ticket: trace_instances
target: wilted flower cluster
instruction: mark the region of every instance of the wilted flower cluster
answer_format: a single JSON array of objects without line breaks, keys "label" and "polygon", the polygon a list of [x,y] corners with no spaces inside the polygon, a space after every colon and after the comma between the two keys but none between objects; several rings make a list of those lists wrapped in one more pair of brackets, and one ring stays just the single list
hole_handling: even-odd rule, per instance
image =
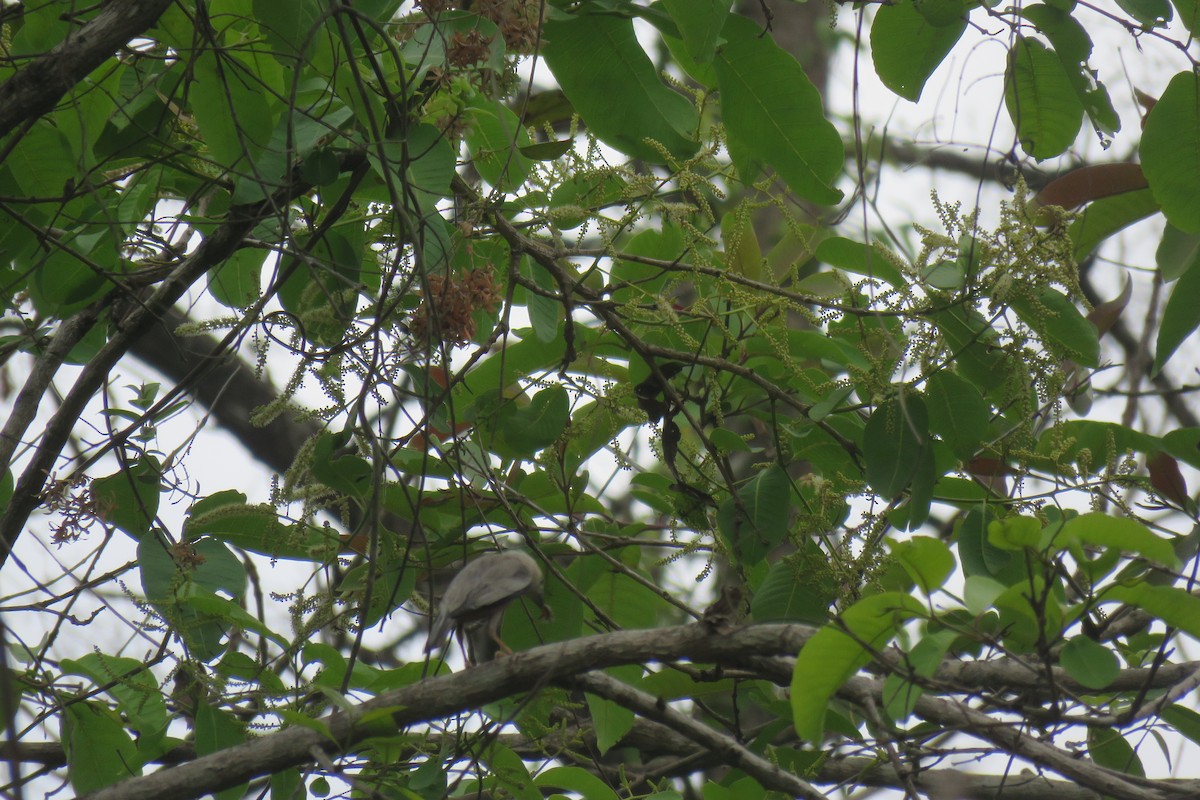
[{"label": "wilted flower cluster", "polygon": [[477,310],[494,310],[501,298],[493,272],[487,269],[474,269],[460,276],[430,275],[426,277],[424,297],[419,307],[414,311],[409,326],[410,333],[422,349],[432,349],[432,343],[441,342],[454,346],[465,345],[472,340],[476,332],[476,325],[473,315]]}]

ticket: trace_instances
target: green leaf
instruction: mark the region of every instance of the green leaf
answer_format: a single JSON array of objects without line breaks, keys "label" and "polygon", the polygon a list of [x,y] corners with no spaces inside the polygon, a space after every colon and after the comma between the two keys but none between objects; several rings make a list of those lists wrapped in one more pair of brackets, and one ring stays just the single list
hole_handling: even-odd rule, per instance
[{"label": "green leaf", "polygon": [[1167,283],[1173,282],[1200,264],[1200,234],[1187,234],[1169,223],[1165,227],[1157,249],[1155,258],[1162,280]]},{"label": "green leaf", "polygon": [[1074,517],[1063,524],[1055,537],[1053,545],[1060,550],[1082,544],[1118,549],[1125,552],[1139,554],[1159,564],[1173,568],[1178,568],[1178,560],[1170,541],[1160,537],[1144,525],[1126,517],[1118,517],[1105,513],[1093,512]]},{"label": "green leaf", "polygon": [[1099,363],[1099,340],[1096,328],[1076,307],[1068,297],[1057,290],[1047,287],[1042,287],[1033,291],[1033,297],[1020,295],[1009,298],[1009,304],[1025,324],[1038,333],[1042,340],[1067,357],[1085,367],[1096,368]]},{"label": "green leaf", "polygon": [[1185,233],[1200,233],[1200,192],[1196,191],[1200,175],[1200,126],[1196,122],[1200,115],[1200,78],[1189,69],[1174,76],[1164,92],[1147,116],[1140,146],[1141,163],[1152,192],[1170,223]]},{"label": "green leaf", "polygon": [[574,145],[574,140],[568,139],[566,140],[542,142],[534,144],[528,144],[518,147],[519,152],[526,158],[537,161],[553,161],[571,150]]},{"label": "green leaf", "polygon": [[168,721],[167,709],[163,694],[154,675],[140,660],[91,652],[78,659],[65,659],[60,663],[64,673],[86,676],[98,686],[107,686],[106,692],[117,700],[120,710],[129,720],[131,727],[138,732],[140,745],[144,748],[146,740],[161,739],[165,734]]},{"label": "green leaf", "polygon": [[62,720],[62,739],[66,754],[68,777],[77,794],[82,795],[111,785],[131,776],[141,774],[136,746],[116,714],[103,704],[84,700],[74,700],[64,705]]},{"label": "green leaf", "polygon": [[719,38],[729,13],[729,0],[664,0],[664,6],[676,24],[688,52],[697,63],[704,64],[710,62],[714,56]]},{"label": "green leaf", "polygon": [[1087,64],[1093,49],[1092,41],[1084,27],[1066,10],[1043,4],[1036,4],[1021,8],[1021,14],[1035,24],[1040,32],[1048,38],[1064,69],[1066,76],[1096,129],[1107,134],[1112,134],[1120,130],[1120,122],[1106,88],[1098,82]]},{"label": "green leaf", "polygon": [[737,498],[727,498],[718,509],[718,528],[727,546],[745,563],[755,563],[786,537],[789,529],[791,501],[791,485],[788,476],[778,465],[773,464],[760,472],[738,491]]},{"label": "green leaf", "polygon": [[1178,732],[1194,743],[1200,744],[1200,713],[1180,704],[1173,704],[1168,706],[1161,712],[1160,717],[1169,724]]},{"label": "green leaf", "polygon": [[1180,22],[1186,27],[1188,31],[1194,35],[1200,25],[1200,3],[1196,0],[1172,0],[1172,3],[1179,17]]},{"label": "green leaf", "polygon": [[1083,262],[1101,242],[1128,226],[1159,211],[1160,206],[1151,189],[1146,188],[1103,198],[1090,203],[1080,216],[1068,227],[1068,235],[1075,244],[1074,255],[1076,261]]},{"label": "green leaf", "polygon": [[510,192],[523,183],[532,169],[532,164],[524,152],[524,148],[531,145],[530,137],[516,115],[505,104],[478,97],[470,105],[470,115],[473,123],[466,136],[466,142],[473,156],[473,166],[490,185],[503,191]]},{"label": "green leaf", "polygon": [[916,536],[906,540],[889,540],[888,544],[893,556],[901,565],[923,592],[928,595],[942,586],[954,570],[956,561],[949,548],[938,539],[924,536]]},{"label": "green leaf", "polygon": [[[699,147],[693,137],[699,121],[694,106],[682,95],[665,85],[637,39],[632,18],[600,14],[582,14],[566,19],[547,19],[543,26],[541,54],[563,90],[592,133],[603,142],[630,156],[655,164],[664,164],[669,158],[682,160],[692,156]],[[659,143],[666,150],[665,154],[646,140]]]},{"label": "green leaf", "polygon": [[[203,757],[243,743],[246,739],[244,726],[232,714],[206,702],[197,703],[195,715],[195,743],[197,755]],[[235,800],[244,796],[247,785],[243,785],[229,788],[215,794],[217,800]]]},{"label": "green leaf", "polygon": [[[632,729],[635,719],[633,711],[613,701],[589,693],[585,695],[596,735],[596,746],[600,754],[604,755]],[[623,676],[636,680],[640,676],[641,668],[635,666],[632,670],[625,668],[619,670]]]},{"label": "green leaf", "polygon": [[275,124],[273,110],[277,104],[270,102],[263,86],[263,77],[267,72],[264,63],[275,64],[275,73],[280,67],[266,55],[251,65],[236,57],[220,55],[207,49],[192,59],[191,66],[196,79],[189,84],[189,100],[196,124],[203,135],[211,159],[220,167],[231,169],[254,160],[269,143]]},{"label": "green leaf", "polygon": [[941,370],[932,375],[926,383],[925,401],[928,408],[930,430],[941,437],[959,459],[967,459],[977,452],[987,434],[989,418],[989,409],[978,389],[968,381],[949,371]]},{"label": "green leaf", "polygon": [[756,622],[797,621],[820,625],[828,621],[830,605],[837,597],[836,581],[828,569],[813,569],[813,564],[807,560],[788,560],[774,563],[761,583],[755,590],[751,604],[751,615]]},{"label": "green leaf", "polygon": [[721,96],[722,116],[726,129],[730,154],[744,181],[751,180],[757,164],[771,166],[793,192],[809,200],[826,205],[837,203],[844,196],[833,184],[842,167],[845,149],[837,130],[825,117],[820,95],[794,57],[781,49],[768,37],[761,37],[757,26],[745,17],[730,15],[723,32],[726,42],[718,52],[715,62]]},{"label": "green leaf", "polygon": [[877,13],[870,32],[871,53],[875,69],[883,84],[900,96],[914,102],[919,100],[926,82],[958,41],[967,27],[965,19],[945,25],[933,25],[916,9],[913,0],[899,0],[899,2],[881,7]]},{"label": "green leaf", "polygon": [[951,630],[944,630],[923,637],[905,656],[906,673],[894,672],[889,674],[884,683],[883,696],[886,712],[893,721],[902,722],[910,716],[924,691],[919,682],[910,680],[907,676],[910,670],[917,678],[931,679],[941,664],[948,650],[958,637],[958,633]]},{"label": "green leaf", "polygon": [[876,408],[868,421],[864,432],[863,453],[866,480],[873,490],[888,499],[895,498],[914,481],[914,465],[919,463],[930,444],[928,415],[924,401],[914,394],[887,400]]},{"label": "green leaf", "polygon": [[540,773],[534,779],[537,786],[544,789],[552,787],[575,793],[587,800],[617,800],[618,796],[605,782],[595,775],[580,767],[568,766],[550,767]]},{"label": "green leaf", "polygon": [[76,161],[69,145],[62,133],[43,120],[37,120],[16,143],[3,161],[22,192],[32,197],[56,197],[64,194],[68,188],[67,184],[75,178]]},{"label": "green leaf", "polygon": [[220,618],[245,630],[256,633],[274,642],[286,650],[290,645],[286,638],[270,629],[267,625],[234,602],[214,594],[201,592],[197,592],[183,597],[183,602],[198,612]]},{"label": "green leaf", "polygon": [[988,542],[998,548],[1005,550],[1021,550],[1029,548],[1035,548],[1041,543],[1043,526],[1039,520],[1033,517],[1021,515],[1013,515],[1003,519],[990,522],[988,526]]},{"label": "green leaf", "polygon": [[237,251],[210,272],[208,279],[208,291],[216,301],[229,308],[244,309],[251,305],[259,299],[261,288],[260,280],[264,262],[264,257],[261,251],[247,248]]},{"label": "green leaf", "polygon": [[795,665],[791,685],[791,702],[795,729],[802,739],[815,745],[822,740],[827,705],[836,690],[859,669],[869,663],[873,653],[881,649],[893,638],[900,626],[912,619],[924,615],[924,607],[912,597],[901,593],[889,592],[864,598],[845,611],[839,620],[849,633],[834,624],[826,625],[811,638],[801,651]]},{"label": "green leaf", "polygon": [[1200,266],[1193,265],[1176,282],[1166,303],[1156,340],[1155,350],[1154,371],[1158,373],[1178,348],[1200,325]]},{"label": "green leaf", "polygon": [[1117,4],[1140,24],[1145,29],[1163,27],[1172,20],[1173,16],[1172,8],[1168,0],[1116,0]]},{"label": "green leaf", "polygon": [[131,463],[127,469],[93,481],[92,493],[99,516],[106,521],[115,525],[134,538],[139,539],[149,531],[158,511],[161,489],[161,468],[157,460],[151,456],[146,456]]},{"label": "green leaf", "polygon": [[816,259],[826,264],[852,273],[883,280],[895,287],[902,287],[907,283],[896,268],[877,250],[870,245],[841,237],[830,237],[820,242],[814,254]]},{"label": "green leaf", "polygon": [[1039,161],[1059,155],[1072,145],[1082,124],[1083,106],[1058,55],[1035,38],[1018,37],[1010,51],[1005,86],[1005,102],[1023,149]]},{"label": "green leaf", "polygon": [[1088,727],[1088,753],[1095,764],[1126,774],[1145,777],[1144,767],[1135,751],[1118,731],[1111,728]]},{"label": "green leaf", "polygon": [[1077,636],[1070,639],[1063,648],[1060,657],[1060,663],[1072,678],[1089,689],[1100,690],[1111,684],[1119,674],[1120,666],[1117,658],[1110,649],[1085,636]]},{"label": "green leaf", "polygon": [[1200,599],[1181,589],[1170,586],[1161,586],[1144,583],[1138,583],[1131,586],[1120,585],[1112,587],[1105,592],[1101,598],[1101,602],[1118,601],[1138,607],[1170,626],[1178,628],[1193,637],[1200,636]]}]

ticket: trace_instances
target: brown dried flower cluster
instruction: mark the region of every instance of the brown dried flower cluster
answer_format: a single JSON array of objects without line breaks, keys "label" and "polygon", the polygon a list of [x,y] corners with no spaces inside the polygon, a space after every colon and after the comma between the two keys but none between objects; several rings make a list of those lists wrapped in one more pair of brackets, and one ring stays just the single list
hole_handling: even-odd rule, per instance
[{"label": "brown dried flower cluster", "polygon": [[433,342],[442,342],[454,346],[469,344],[476,332],[476,324],[473,318],[474,312],[481,309],[494,310],[500,301],[501,297],[492,272],[487,269],[475,269],[460,276],[429,275],[425,281],[426,291],[422,303],[414,312],[409,325],[413,339],[424,349],[432,349]]},{"label": "brown dried flower cluster", "polygon": [[451,39],[448,51],[448,58],[451,65],[457,67],[468,67],[479,63],[487,57],[491,43],[491,38],[486,36],[476,29],[465,32],[455,32]]},{"label": "brown dried flower cluster", "polygon": [[[537,41],[541,18],[541,0],[474,0],[468,4],[458,0],[418,0],[417,7],[428,16],[433,17],[445,11],[466,6],[472,11],[493,22],[497,25],[510,53],[519,54],[532,54]],[[477,59],[463,63],[467,65],[478,63]]]}]

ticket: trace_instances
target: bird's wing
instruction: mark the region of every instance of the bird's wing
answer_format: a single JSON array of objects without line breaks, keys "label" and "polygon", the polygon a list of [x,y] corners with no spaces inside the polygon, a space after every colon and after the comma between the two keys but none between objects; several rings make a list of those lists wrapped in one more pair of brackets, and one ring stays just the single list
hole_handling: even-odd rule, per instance
[{"label": "bird's wing", "polygon": [[504,553],[475,560],[466,566],[452,582],[443,601],[445,606],[455,618],[501,603],[510,601],[529,591],[540,573],[535,561],[515,553]]}]

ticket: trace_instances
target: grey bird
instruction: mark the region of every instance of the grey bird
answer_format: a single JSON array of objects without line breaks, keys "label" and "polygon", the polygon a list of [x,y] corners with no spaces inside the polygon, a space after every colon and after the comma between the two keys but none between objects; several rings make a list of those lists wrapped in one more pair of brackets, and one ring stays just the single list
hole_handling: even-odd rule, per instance
[{"label": "grey bird", "polygon": [[[453,628],[461,647],[465,627],[474,623],[483,623],[486,627],[486,641],[494,642],[504,654],[511,654],[513,650],[500,638],[499,631],[505,609],[513,601],[523,596],[530,596],[541,607],[543,618],[549,618],[550,612],[543,595],[544,576],[538,562],[523,551],[505,551],[482,555],[465,565],[451,581],[442,598],[425,649],[427,653],[446,644]],[[476,651],[488,649],[475,646]]]}]

